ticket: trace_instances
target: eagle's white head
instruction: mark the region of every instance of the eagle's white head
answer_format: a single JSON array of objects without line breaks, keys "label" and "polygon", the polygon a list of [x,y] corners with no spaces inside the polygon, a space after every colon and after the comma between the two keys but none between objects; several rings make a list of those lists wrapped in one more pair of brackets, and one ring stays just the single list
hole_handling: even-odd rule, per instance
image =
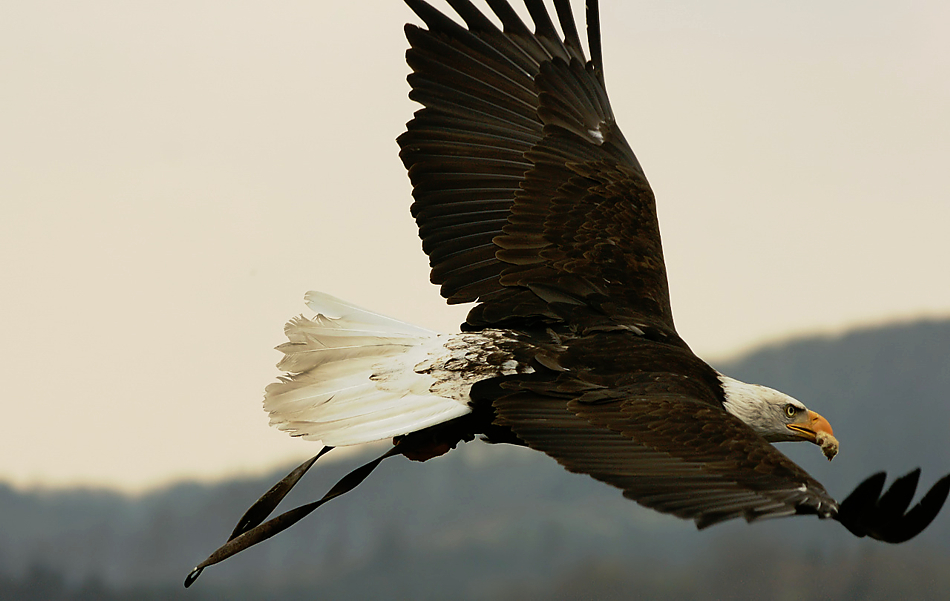
[{"label": "eagle's white head", "polygon": [[829,460],[836,454],[838,445],[829,422],[816,412],[808,410],[803,403],[788,395],[768,387],[746,383],[724,375],[718,374],[725,394],[725,409],[731,414],[738,418],[770,442],[799,441],[807,441],[819,445]]}]

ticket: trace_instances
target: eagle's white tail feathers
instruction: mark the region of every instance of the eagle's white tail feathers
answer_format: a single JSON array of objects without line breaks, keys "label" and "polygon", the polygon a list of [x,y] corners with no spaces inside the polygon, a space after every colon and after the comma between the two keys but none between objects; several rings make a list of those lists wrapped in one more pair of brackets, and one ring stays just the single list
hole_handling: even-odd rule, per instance
[{"label": "eagle's white tail feathers", "polygon": [[[310,291],[305,296],[305,302],[311,310],[330,319],[343,319],[350,322],[354,326],[360,326],[367,331],[380,332],[389,332],[403,335],[412,334],[434,336],[439,333],[421,327],[373,312],[327,294],[316,291]],[[353,331],[359,330],[354,327]]]},{"label": "eagle's white tail feathers", "polygon": [[415,372],[413,367],[444,353],[446,336],[366,310],[320,292],[309,292],[306,297],[307,305],[318,314],[311,320],[302,316],[291,319],[284,329],[289,341],[277,347],[285,355],[277,367],[289,373],[267,387],[264,402],[271,424],[296,436],[334,446],[358,444],[409,433],[469,413],[471,409],[463,399],[442,397],[429,391],[435,379],[426,374]]}]

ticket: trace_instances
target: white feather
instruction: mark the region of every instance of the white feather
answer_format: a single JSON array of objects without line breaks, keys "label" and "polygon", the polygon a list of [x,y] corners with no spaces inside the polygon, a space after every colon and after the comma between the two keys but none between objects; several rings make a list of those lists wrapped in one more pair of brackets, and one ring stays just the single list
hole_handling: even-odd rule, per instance
[{"label": "white feather", "polygon": [[785,406],[790,404],[802,411],[808,411],[801,402],[786,394],[765,386],[746,383],[720,373],[718,375],[723,388],[724,396],[724,408],[730,413],[741,420],[770,442],[776,442],[796,440],[797,438],[791,434],[782,418]]},{"label": "white feather", "polygon": [[313,318],[296,317],[287,324],[285,331],[289,341],[277,347],[285,355],[277,367],[290,373],[266,388],[264,407],[269,412],[271,424],[296,436],[334,446],[358,444],[405,434],[467,414],[472,411],[467,402],[470,383],[459,377],[457,385],[439,389],[443,396],[430,392],[438,380],[428,373],[416,372],[416,365],[447,360],[451,354],[444,345],[453,338],[369,311],[323,293],[309,292],[306,296],[307,305],[318,314]]},{"label": "white feather", "polygon": [[332,320],[343,320],[350,323],[365,326],[367,331],[380,332],[389,332],[399,334],[415,334],[425,336],[435,336],[439,333],[367,310],[348,302],[318,291],[309,291],[305,296],[305,303],[316,313]]}]

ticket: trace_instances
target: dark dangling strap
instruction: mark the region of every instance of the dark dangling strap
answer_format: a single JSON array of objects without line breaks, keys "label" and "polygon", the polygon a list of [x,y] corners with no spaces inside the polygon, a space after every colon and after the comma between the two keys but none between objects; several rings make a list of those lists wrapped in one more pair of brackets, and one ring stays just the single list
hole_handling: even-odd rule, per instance
[{"label": "dark dangling strap", "polygon": [[259,525],[270,515],[281,501],[318,459],[334,448],[326,445],[317,455],[301,464],[259,498],[245,513],[240,519],[229,537],[228,542]]},{"label": "dark dangling strap", "polygon": [[376,459],[354,470],[345,476],[320,500],[297,507],[261,524],[319,457],[334,447],[326,447],[316,456],[300,465],[287,476],[268,491],[242,516],[227,542],[191,571],[183,582],[186,588],[195,582],[205,568],[220,562],[252,546],[276,535],[299,521],[328,501],[344,494],[355,488],[385,459],[402,452],[398,444]]}]

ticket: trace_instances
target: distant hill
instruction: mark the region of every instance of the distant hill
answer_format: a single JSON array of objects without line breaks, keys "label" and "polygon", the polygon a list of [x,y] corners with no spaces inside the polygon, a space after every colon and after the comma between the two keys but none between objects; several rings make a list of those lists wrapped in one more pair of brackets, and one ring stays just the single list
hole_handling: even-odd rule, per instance
[{"label": "distant hill", "polygon": [[[950,598],[950,507],[931,528],[912,542],[898,546],[854,539],[840,526],[805,517],[758,524],[731,523],[700,532],[690,523],[642,509],[609,486],[564,471],[546,456],[523,449],[470,443],[444,457],[420,465],[398,458],[387,461],[353,493],[330,503],[287,532],[208,570],[191,590],[180,588],[185,573],[223,541],[245,509],[293,466],[285,466],[263,478],[245,478],[212,485],[187,482],[136,498],[100,490],[21,492],[0,484],[0,599],[269,599],[290,597],[332,599],[460,599],[763,598],[792,593],[794,598]],[[770,385],[792,394],[830,419],[842,446],[840,455],[830,465],[812,445],[780,445],[782,449],[841,497],[874,471],[886,469],[892,477],[921,465],[925,487],[950,469],[950,321],[927,321],[850,332],[840,336],[802,339],[763,348],[717,368],[739,378]],[[335,481],[365,458],[334,462],[329,457],[313,469],[285,503],[298,504],[320,497]]]}]

